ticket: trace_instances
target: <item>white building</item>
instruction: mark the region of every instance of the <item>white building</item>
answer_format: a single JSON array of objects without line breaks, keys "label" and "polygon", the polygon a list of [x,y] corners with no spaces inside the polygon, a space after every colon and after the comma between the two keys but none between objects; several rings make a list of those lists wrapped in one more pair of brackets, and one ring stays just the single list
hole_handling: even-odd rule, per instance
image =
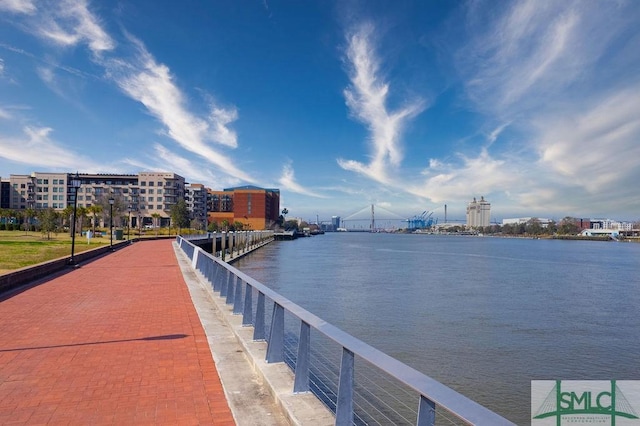
[{"label": "white building", "polygon": [[204,185],[196,183],[186,185],[185,190],[185,199],[190,215],[190,219],[197,221],[200,226],[206,228],[207,222],[207,215],[208,211],[207,206],[207,196],[208,192],[206,187]]},{"label": "white building", "polygon": [[490,211],[491,205],[482,196],[479,202],[474,197],[472,202],[468,204],[466,212],[466,226],[469,228],[485,227],[490,225]]}]

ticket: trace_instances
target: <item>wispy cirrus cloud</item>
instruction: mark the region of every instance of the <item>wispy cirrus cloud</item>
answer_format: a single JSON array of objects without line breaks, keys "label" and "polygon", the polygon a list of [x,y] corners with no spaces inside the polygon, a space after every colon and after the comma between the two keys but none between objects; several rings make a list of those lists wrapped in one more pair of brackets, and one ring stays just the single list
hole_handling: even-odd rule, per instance
[{"label": "wispy cirrus cloud", "polygon": [[28,14],[32,14],[36,11],[36,7],[33,0],[0,0],[0,11],[6,11],[14,13]]},{"label": "wispy cirrus cloud", "polygon": [[74,46],[85,42],[94,54],[99,54],[105,51],[113,50],[116,46],[115,42],[102,27],[96,16],[89,11],[87,0],[60,0],[62,1],[47,2],[41,9],[41,13],[38,17],[38,26],[34,28],[37,35],[54,43],[63,46]]},{"label": "wispy cirrus cloud", "polygon": [[327,198],[326,196],[319,194],[304,187],[297,182],[295,178],[295,174],[291,160],[283,166],[283,168],[281,176],[278,181],[286,190],[296,193],[313,197],[318,198]]},{"label": "wispy cirrus cloud", "polygon": [[237,167],[234,161],[210,146],[211,142],[233,147],[237,145],[235,132],[228,128],[228,124],[237,119],[237,111],[233,108],[228,110],[212,104],[209,121],[189,111],[183,94],[174,81],[174,78],[166,65],[158,63],[139,40],[129,36],[130,41],[135,48],[135,53],[127,62],[120,58],[102,62],[109,76],[125,94],[144,105],[152,116],[156,117],[165,127],[167,136],[184,148],[200,156],[218,167],[225,173],[235,178],[249,182],[255,182],[252,177]]},{"label": "wispy cirrus cloud", "polygon": [[[151,116],[155,117],[164,127],[164,135],[175,142],[181,147],[196,154],[225,174],[230,175],[230,180],[255,181],[249,174],[239,168],[233,160],[212,146],[216,144],[234,149],[238,146],[237,135],[230,125],[239,118],[236,107],[224,107],[210,100],[210,110],[208,114],[197,114],[190,110],[185,96],[177,84],[168,66],[157,61],[140,40],[129,34],[125,34],[125,44],[118,47],[114,40],[102,26],[100,20],[90,11],[86,0],[64,0],[59,2],[46,3],[47,8],[34,6],[32,15],[28,19],[35,34],[44,39],[63,47],[85,44],[93,54],[90,59],[104,68],[106,77],[111,81],[127,96],[143,105]],[[38,74],[44,83],[64,99],[66,91],[61,91],[53,67],[38,67]]]},{"label": "wispy cirrus cloud", "polygon": [[353,171],[366,176],[378,182],[387,184],[392,183],[389,168],[399,166],[403,158],[401,138],[403,130],[409,120],[424,110],[426,104],[420,99],[406,104],[394,111],[390,111],[387,106],[389,91],[389,85],[380,74],[380,61],[376,53],[373,38],[375,27],[369,23],[359,25],[348,37],[347,58],[349,62],[351,86],[344,90],[345,99],[352,115],[368,127],[371,161],[367,164],[354,160],[338,159],[338,163],[343,169]]},{"label": "wispy cirrus cloud", "polygon": [[[434,159],[423,172],[426,178],[414,191],[435,200],[444,200],[447,194],[490,195],[503,209],[537,211],[553,206],[554,212],[579,212],[579,206],[598,205],[606,198],[612,202],[605,207],[611,211],[623,211],[632,191],[630,182],[640,181],[637,163],[639,131],[638,126],[638,79],[629,70],[640,63],[640,53],[635,49],[618,49],[615,45],[639,38],[637,24],[640,11],[632,2],[600,2],[587,7],[580,1],[556,2],[538,0],[507,3],[507,7],[487,7],[493,4],[482,2],[468,3],[464,17],[469,34],[454,59],[467,97],[472,102],[470,107],[485,119],[484,127],[496,129],[487,134],[486,142],[453,155],[453,161]],[[509,142],[495,145],[498,138]]]},{"label": "wispy cirrus cloud", "polygon": [[0,157],[14,162],[56,169],[57,170],[75,170],[80,163],[85,171],[98,171],[104,166],[96,163],[90,158],[77,154],[59,142],[50,137],[54,129],[47,127],[25,126],[22,130],[21,134],[10,136],[0,134]]},{"label": "wispy cirrus cloud", "polygon": [[558,174],[561,179],[569,179],[576,185],[583,187],[587,192],[598,194],[608,190],[619,191],[626,191],[628,197],[637,193],[634,182],[640,181],[640,173],[638,169],[638,160],[640,156],[640,116],[638,112],[640,108],[640,85],[636,84],[612,93],[578,110],[569,112],[560,117],[540,117],[536,123],[540,137],[537,144],[540,153],[540,164],[549,167]]}]

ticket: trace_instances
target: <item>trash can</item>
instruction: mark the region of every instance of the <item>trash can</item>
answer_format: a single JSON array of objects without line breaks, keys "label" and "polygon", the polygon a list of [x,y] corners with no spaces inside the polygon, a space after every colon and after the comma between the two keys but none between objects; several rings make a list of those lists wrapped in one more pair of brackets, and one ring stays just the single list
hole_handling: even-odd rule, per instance
[{"label": "trash can", "polygon": [[123,240],[124,238],[123,234],[123,230],[119,229],[114,230],[115,234],[114,236],[116,240]]}]

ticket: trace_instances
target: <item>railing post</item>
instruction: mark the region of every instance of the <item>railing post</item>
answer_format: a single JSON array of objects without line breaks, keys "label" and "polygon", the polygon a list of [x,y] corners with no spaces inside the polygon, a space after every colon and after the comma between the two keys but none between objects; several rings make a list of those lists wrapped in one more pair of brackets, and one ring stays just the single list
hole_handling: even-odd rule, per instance
[{"label": "railing post", "polygon": [[245,293],[244,302],[243,315],[242,326],[250,326],[253,322],[252,301],[252,297],[253,289],[247,282],[245,285]]},{"label": "railing post", "polygon": [[284,362],[284,308],[276,303],[274,301],[274,305],[269,338],[267,344],[267,348],[266,359],[267,363]]},{"label": "railing post", "polygon": [[220,293],[220,297],[226,297],[227,293],[228,285],[231,274],[229,270],[225,268],[226,272],[226,276],[223,276],[221,286]]},{"label": "railing post", "polygon": [[219,292],[221,289],[222,272],[222,268],[220,266],[217,262],[214,262],[213,283],[213,288],[214,292]]},{"label": "railing post", "polygon": [[350,426],[353,422],[353,402],[354,380],[354,353],[346,348],[343,347],[339,380],[336,410],[336,417],[335,426]]},{"label": "railing post", "polygon": [[204,274],[208,283],[212,286],[213,286],[212,275],[214,261],[211,259],[207,259],[206,268],[205,273]]},{"label": "railing post", "polygon": [[234,295],[235,295],[234,290],[234,286],[237,278],[234,274],[230,272],[230,278],[228,281],[228,285],[225,302],[227,304],[231,304],[233,303]]},{"label": "railing post", "polygon": [[253,340],[256,341],[265,340],[265,296],[262,292],[258,292],[257,308],[256,315],[254,330]]},{"label": "railing post", "polygon": [[239,276],[237,278],[235,288],[235,293],[233,309],[233,314],[237,315],[242,313],[242,281]]},{"label": "railing post", "polygon": [[434,402],[421,395],[419,404],[417,422],[417,426],[434,426],[435,424],[436,410]]},{"label": "railing post", "polygon": [[301,393],[309,391],[309,371],[310,349],[310,325],[301,320],[300,334],[299,339],[297,356],[295,368],[294,393]]}]

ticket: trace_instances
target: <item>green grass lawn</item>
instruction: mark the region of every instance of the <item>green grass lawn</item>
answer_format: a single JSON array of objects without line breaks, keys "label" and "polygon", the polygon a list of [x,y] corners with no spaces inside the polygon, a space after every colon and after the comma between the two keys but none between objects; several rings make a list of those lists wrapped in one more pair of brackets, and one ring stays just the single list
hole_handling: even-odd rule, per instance
[{"label": "green grass lawn", "polygon": [[[16,269],[66,256],[70,256],[71,250],[71,237],[68,233],[51,234],[50,239],[38,232],[10,231],[0,231],[0,274],[6,273]],[[87,243],[87,238],[76,236],[75,247],[75,252],[77,253],[109,244],[109,238],[103,237],[92,238],[90,244]]]}]

